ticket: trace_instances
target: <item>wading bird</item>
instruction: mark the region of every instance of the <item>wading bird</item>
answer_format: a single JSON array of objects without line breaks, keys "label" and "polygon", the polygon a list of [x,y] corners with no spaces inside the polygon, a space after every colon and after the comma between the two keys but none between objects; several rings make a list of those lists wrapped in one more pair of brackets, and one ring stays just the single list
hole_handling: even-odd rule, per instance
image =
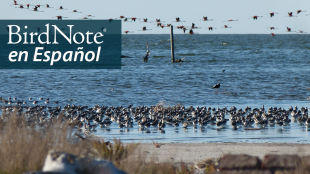
[{"label": "wading bird", "polygon": [[37,4],[39,5],[35,5],[40,8],[41,6],[45,6],[43,5]]},{"label": "wading bird", "polygon": [[191,28],[189,31],[190,36],[192,34],[194,34],[193,30]]},{"label": "wading bird", "polygon": [[133,31],[124,31],[125,34],[129,33],[133,33]]},{"label": "wading bird", "polygon": [[81,13],[83,12],[78,12],[77,10],[73,10],[73,11],[69,13]]},{"label": "wading bird", "polygon": [[151,29],[146,29],[145,25],[142,29],[143,30],[137,30],[140,31],[153,30]]},{"label": "wading bird", "polygon": [[14,7],[17,8],[24,9],[24,7],[25,6],[21,5],[18,7]]},{"label": "wading bird", "polygon": [[273,27],[266,27],[269,28],[270,30],[274,30],[278,28]]},{"label": "wading bird", "polygon": [[195,27],[195,25],[196,24],[192,23],[191,29],[200,29],[202,27]]},{"label": "wading bird", "polygon": [[277,13],[272,12],[267,15],[271,15],[269,16],[272,17],[275,15],[273,14],[279,14]]},{"label": "wading bird", "polygon": [[297,14],[302,13],[300,12],[305,12],[307,11],[297,10]]},{"label": "wading bird", "polygon": [[33,10],[29,10],[31,11],[40,12],[45,12],[43,11],[38,11],[37,7],[38,8],[36,5]]},{"label": "wading bird", "polygon": [[80,19],[89,20],[87,19],[92,20],[92,18],[84,17],[82,18],[78,18]]},{"label": "wading bird", "polygon": [[[254,19],[252,20],[257,20],[258,17],[262,17],[264,16],[260,16],[254,15],[256,16],[250,17]],[[250,19],[250,18],[249,17],[249,19]]]},{"label": "wading bird", "polygon": [[156,19],[156,22],[166,22],[164,21],[159,20],[161,19]]},{"label": "wading bird", "polygon": [[181,25],[183,26],[176,26],[177,29],[182,29],[186,26]]},{"label": "wading bird", "polygon": [[55,10],[67,10],[69,9],[64,9],[63,6],[61,6],[57,9]]},{"label": "wading bird", "polygon": [[208,19],[208,17],[207,16],[203,16],[203,20],[201,21],[213,21],[213,19]]},{"label": "wading bird", "polygon": [[27,8],[29,9],[30,6],[34,6],[35,5],[26,4]]},{"label": "wading bird", "polygon": [[217,93],[217,89],[220,88],[220,83],[219,83],[215,85],[211,88],[215,88]]},{"label": "wading bird", "polygon": [[285,17],[296,17],[298,16],[293,16],[293,12],[288,12],[288,16]]},{"label": "wading bird", "polygon": [[299,30],[298,33],[308,33],[301,30]]},{"label": "wading bird", "polygon": [[217,28],[210,27],[206,28],[210,31],[213,31],[211,30],[215,29]]},{"label": "wading bird", "polygon": [[295,32],[297,31],[292,31],[291,28],[287,27],[287,32]]},{"label": "wading bird", "polygon": [[179,17],[176,17],[176,21],[174,22],[187,22],[185,21],[181,21]]},{"label": "wading bird", "polygon": [[128,18],[124,18],[124,20],[122,21],[127,22],[131,22],[133,21],[128,21]]},{"label": "wading bird", "polygon": [[139,21],[142,22],[146,22],[144,23],[148,22],[146,17],[145,20],[143,17],[143,21]]},{"label": "wading bird", "polygon": [[231,19],[230,20],[224,21],[222,22],[228,22],[237,21],[239,20],[235,20]]},{"label": "wading bird", "polygon": [[51,18],[57,17],[57,20],[62,20],[62,18],[67,18],[69,17],[64,17],[60,15],[59,16],[55,16]]},{"label": "wading bird", "polygon": [[16,2],[18,1],[13,0],[14,4],[11,4],[11,6],[14,5],[21,5]]},{"label": "wading bird", "polygon": [[140,20],[139,19],[135,17],[131,17],[130,19],[135,22],[136,20]]},{"label": "wading bird", "polygon": [[223,25],[225,26],[221,28],[231,28],[233,27],[228,27],[227,25]]},{"label": "wading bird", "polygon": [[53,8],[55,7],[50,7],[47,3],[46,5],[46,8]]}]

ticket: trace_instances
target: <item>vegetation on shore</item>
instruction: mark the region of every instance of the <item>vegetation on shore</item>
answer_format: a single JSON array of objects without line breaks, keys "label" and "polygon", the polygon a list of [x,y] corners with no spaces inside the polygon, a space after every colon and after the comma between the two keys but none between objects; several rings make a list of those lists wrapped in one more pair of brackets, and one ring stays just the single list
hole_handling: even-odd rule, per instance
[{"label": "vegetation on shore", "polygon": [[43,167],[46,156],[49,150],[52,149],[72,154],[77,156],[91,158],[89,159],[100,158],[110,160],[120,169],[130,174],[166,173],[185,174],[195,173],[195,170],[193,166],[190,167],[183,163],[179,166],[171,163],[158,163],[153,160],[146,160],[142,155],[134,156],[132,155],[137,149],[138,144],[134,144],[124,145],[121,141],[116,139],[112,142],[105,142],[102,138],[94,136],[86,136],[76,132],[76,129],[72,129],[68,123],[63,123],[60,117],[53,120],[52,124],[44,125],[43,127],[37,126],[40,124],[31,124],[31,123],[24,113],[11,113],[1,115],[0,124],[0,174],[18,174],[33,171],[40,171]]}]

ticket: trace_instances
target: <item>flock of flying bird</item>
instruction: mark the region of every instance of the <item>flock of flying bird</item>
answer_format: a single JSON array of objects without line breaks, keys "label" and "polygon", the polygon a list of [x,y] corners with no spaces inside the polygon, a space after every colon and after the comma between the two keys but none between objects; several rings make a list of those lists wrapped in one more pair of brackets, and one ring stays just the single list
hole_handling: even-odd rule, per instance
[{"label": "flock of flying bird", "polygon": [[225,107],[221,109],[218,107],[217,109],[205,106],[195,108],[191,106],[187,108],[181,105],[170,107],[163,107],[162,105],[150,106],[142,106],[133,107],[133,104],[126,107],[110,107],[97,105],[93,107],[72,105],[68,104],[63,107],[49,104],[48,97],[44,105],[42,97],[38,102],[29,97],[29,101],[32,102],[32,106],[28,105],[25,100],[19,100],[9,97],[7,100],[0,97],[0,99],[5,105],[0,106],[2,113],[0,116],[0,121],[4,121],[14,114],[18,116],[26,116],[26,126],[32,127],[39,126],[43,127],[48,126],[54,123],[62,123],[83,131],[91,131],[96,129],[96,127],[105,128],[109,128],[111,124],[118,125],[119,128],[128,128],[139,127],[140,132],[152,127],[164,131],[165,126],[172,127],[182,127],[186,129],[190,127],[197,128],[199,125],[202,129],[207,124],[222,127],[229,121],[233,128],[243,127],[248,130],[254,124],[263,126],[284,125],[288,126],[291,121],[297,122],[301,125],[310,126],[310,121],[308,108],[301,107],[299,110],[297,106],[286,109],[279,107],[270,107],[269,109],[261,108],[250,109],[247,105],[245,109],[238,109],[234,106],[229,109]]},{"label": "flock of flying bird", "polygon": [[[16,0],[13,0],[14,4],[11,5],[14,6],[19,6],[14,8],[26,9],[30,10],[30,11],[39,12],[44,12],[44,11],[37,9],[43,7],[50,9],[55,7],[52,7],[48,4],[44,5],[40,4],[35,5],[27,4],[18,4]],[[57,18],[58,20],[62,20],[64,18],[69,18],[67,17],[63,17],[65,16],[57,15],[59,16],[54,16],[51,18]],[[91,15],[87,15],[84,17],[79,19],[92,19],[89,17],[96,17]],[[55,10],[67,10],[69,9],[63,8],[63,6],[58,7],[60,8],[55,8]],[[82,13],[82,12],[75,10],[74,10],[69,13]],[[34,7],[31,11],[30,8],[30,6],[34,6]]]},{"label": "flock of flying bird", "polygon": [[[164,24],[162,23],[166,21],[162,21],[159,19],[154,20],[156,21],[148,21],[147,17],[142,19],[144,20],[139,19],[141,18],[120,16],[120,17],[115,19],[120,19],[124,22],[135,22],[139,20],[141,20],[140,22],[148,23],[152,23],[155,22],[157,27],[165,28],[166,27],[170,27],[171,23]],[[30,11],[39,12],[45,12],[37,9],[41,7],[41,6],[45,6],[45,8],[55,8],[48,5],[49,4],[43,5],[40,4],[36,5],[32,5],[28,4],[22,5],[24,4],[18,4],[16,0],[12,0],[15,2],[11,5],[18,6],[20,6],[15,8],[25,9],[29,9],[31,7],[29,6],[34,6],[33,10]],[[193,22],[191,26],[185,26],[183,25],[177,26],[174,28],[183,30],[185,34],[187,29],[189,34],[194,34],[193,29],[200,29],[203,27],[197,27]],[[297,10],[295,16],[292,11],[287,13],[289,14],[285,17],[297,17],[301,12],[305,12],[307,11]],[[208,19],[208,17],[207,16],[203,16],[201,20],[202,21],[213,21],[213,19]],[[57,17],[57,20],[61,20],[64,18],[69,18],[59,15],[58,16],[54,16],[53,18]],[[266,14],[269,16],[272,17],[279,13],[271,12]],[[87,15],[87,16],[78,19],[93,19],[89,17],[96,17],[91,15]],[[259,20],[257,19],[264,16],[259,16],[255,15],[255,16],[250,17],[250,19],[253,18],[253,20]],[[178,17],[176,17],[175,21],[171,21],[174,22],[185,22],[187,21],[183,21]],[[205,28],[211,31],[218,28],[216,28],[211,26],[207,28]],[[289,32],[295,32],[297,31],[292,31],[290,27],[286,27],[286,31]],[[140,31],[153,30],[151,29],[147,29],[145,25]],[[67,10],[69,9],[64,9],[63,6],[58,7],[60,8],[56,8],[56,10]],[[237,20],[230,19],[228,20],[222,22],[228,22],[239,21]],[[73,13],[82,13],[82,12],[75,10],[74,10],[70,12]],[[268,29],[273,30],[278,29],[276,28],[272,26],[273,27],[267,27]],[[220,28],[233,28],[226,25],[224,25],[224,26]],[[299,30],[298,33],[306,33],[305,31]],[[134,31],[124,31],[127,35],[127,33],[131,33]],[[272,36],[275,36],[275,33],[271,33]],[[114,19],[110,18],[109,20],[110,22]],[[310,15],[310,14],[305,15],[307,16]]]}]

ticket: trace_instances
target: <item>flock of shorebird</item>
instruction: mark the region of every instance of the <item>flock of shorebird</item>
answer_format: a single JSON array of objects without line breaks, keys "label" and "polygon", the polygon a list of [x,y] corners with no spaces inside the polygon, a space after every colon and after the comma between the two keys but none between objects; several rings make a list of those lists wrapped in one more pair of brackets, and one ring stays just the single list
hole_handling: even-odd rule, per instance
[{"label": "flock of shorebird", "polygon": [[[140,18],[133,17],[129,17],[121,16],[120,17],[115,19],[120,19],[124,22],[135,22],[139,20],[141,20],[138,22],[151,23],[155,22],[157,27],[165,28],[166,27],[170,27],[171,23],[164,24],[162,23],[166,21],[162,21],[159,19],[154,20],[156,21],[148,21],[148,19],[144,17],[142,21]],[[41,6],[45,6],[47,8],[54,8],[49,5],[47,4],[45,5],[37,4],[39,5],[22,4],[18,4],[16,0],[13,0],[14,4],[11,5],[18,6],[20,6],[15,8],[25,9],[29,9],[31,5],[35,7],[30,11],[39,12],[45,12],[37,9],[41,7]],[[195,26],[195,23],[192,23],[191,26],[185,26],[183,25],[177,26],[174,28],[183,30],[185,34],[187,29],[189,34],[194,34],[193,29],[200,29],[203,27],[199,27]],[[287,13],[289,14],[285,17],[298,17],[298,16],[301,12],[305,12],[307,11],[297,10],[295,16],[292,11]],[[290,32],[307,33],[301,30],[297,31],[292,31],[292,29],[288,27],[286,27],[286,32]],[[203,16],[201,20],[202,21],[213,21],[213,19],[209,19],[207,16]],[[249,18],[250,19],[256,20],[259,18],[264,17],[255,15]],[[170,22],[185,22],[187,21],[183,21],[178,17],[176,17],[175,20]],[[269,16],[272,17],[279,13],[273,12],[271,12],[266,14]],[[93,19],[90,17],[96,17],[91,15],[87,15],[87,16],[78,19]],[[64,18],[69,18],[59,15],[57,16],[53,16],[57,18],[57,20],[61,20]],[[231,19],[227,20],[222,22],[228,22],[239,21],[236,19]],[[216,28],[211,26],[206,28],[210,31],[211,31],[218,28]],[[59,8],[54,9],[59,10],[69,10],[62,7],[64,6],[60,6]],[[147,29],[145,25],[140,31],[153,30],[151,29]],[[83,13],[77,10],[72,10],[71,13]],[[267,27],[268,29],[273,30],[278,29],[272,26],[271,27]],[[224,25],[224,26],[220,28],[233,28],[226,25]],[[127,35],[127,33],[131,33],[134,31],[124,31]],[[114,18],[110,18],[109,21],[111,22]],[[274,36],[274,33],[272,33],[272,36]],[[305,15],[307,16],[310,15],[310,14]]]},{"label": "flock of shorebird", "polygon": [[165,126],[176,127],[182,127],[186,129],[191,126],[195,128],[207,126],[207,124],[219,126],[225,126],[228,120],[233,127],[242,126],[245,128],[251,128],[254,123],[260,125],[288,125],[293,120],[298,122],[302,125],[310,126],[309,112],[307,107],[298,109],[297,106],[288,108],[288,109],[273,107],[266,109],[264,107],[251,109],[249,106],[244,109],[238,109],[234,106],[229,109],[223,108],[199,107],[195,108],[191,106],[187,108],[181,105],[170,107],[164,107],[163,105],[135,107],[131,105],[127,107],[110,107],[97,105],[93,107],[72,105],[68,104],[63,107],[59,106],[53,107],[49,104],[45,104],[39,105],[30,98],[28,99],[34,104],[30,106],[23,101],[18,100],[15,98],[10,98],[6,99],[0,98],[5,105],[0,106],[2,113],[1,117],[2,121],[14,113],[19,116],[26,115],[26,124],[31,127],[36,126],[44,127],[50,125],[55,122],[61,122],[79,130],[92,131],[98,126],[101,128],[107,128],[112,124],[118,124],[118,128],[127,128],[138,127],[143,130],[146,128],[154,127],[164,131]]}]

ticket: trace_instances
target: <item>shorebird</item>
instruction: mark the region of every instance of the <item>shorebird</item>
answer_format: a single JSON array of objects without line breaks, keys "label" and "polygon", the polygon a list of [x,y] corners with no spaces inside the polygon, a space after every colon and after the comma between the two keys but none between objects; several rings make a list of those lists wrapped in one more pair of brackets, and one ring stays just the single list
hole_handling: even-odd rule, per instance
[{"label": "shorebird", "polygon": [[183,128],[187,128],[188,124],[189,126],[188,122],[183,122]]},{"label": "shorebird", "polygon": [[225,26],[221,28],[231,28],[233,27],[228,27],[227,25],[223,25]]},{"label": "shorebird", "polygon": [[219,83],[215,85],[211,88],[215,88],[217,93],[217,89],[220,88],[220,83]]}]

